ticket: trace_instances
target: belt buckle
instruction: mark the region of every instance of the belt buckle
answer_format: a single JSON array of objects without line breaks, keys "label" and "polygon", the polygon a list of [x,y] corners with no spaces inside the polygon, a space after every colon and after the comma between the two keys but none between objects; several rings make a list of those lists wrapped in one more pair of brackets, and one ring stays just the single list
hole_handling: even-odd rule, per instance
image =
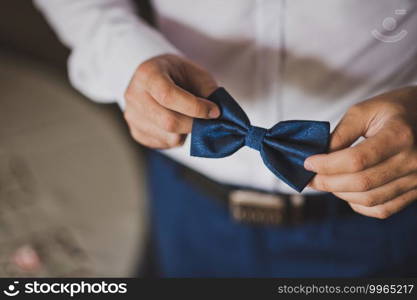
[{"label": "belt buckle", "polygon": [[231,214],[234,220],[239,222],[262,225],[282,225],[285,220],[286,203],[284,197],[277,195],[245,190],[236,190],[229,193],[229,206]]}]

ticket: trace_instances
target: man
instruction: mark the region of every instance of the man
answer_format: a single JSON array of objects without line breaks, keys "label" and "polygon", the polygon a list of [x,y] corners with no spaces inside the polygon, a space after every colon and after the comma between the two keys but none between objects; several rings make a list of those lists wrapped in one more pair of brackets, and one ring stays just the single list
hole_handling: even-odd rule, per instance
[{"label": "man", "polygon": [[[156,12],[157,29],[151,28],[136,15],[132,2],[125,0],[36,0],[38,5],[66,45],[73,49],[68,64],[70,80],[76,88],[95,101],[106,102],[119,101],[134,140],[148,147],[167,151],[149,153],[149,171],[155,254],[159,275],[164,276],[406,276],[417,274],[417,244],[413,238],[417,232],[417,152],[415,141],[417,122],[417,30],[417,2],[404,0],[334,0],[186,1],[154,0],[153,5]],[[194,158],[189,155],[190,139],[186,137],[191,131],[194,118],[215,119],[220,115],[219,108],[206,99],[219,85],[224,86],[239,103],[255,125],[267,128],[282,120],[300,119],[330,121],[333,128],[329,153],[312,156],[304,161],[305,168],[318,173],[300,197],[266,169],[256,151],[245,148],[229,157],[221,159]],[[234,209],[244,209],[238,202],[248,198],[258,220],[269,214],[280,214],[287,222],[248,224],[248,214],[239,217]],[[261,205],[269,196],[281,203],[270,211]]]}]

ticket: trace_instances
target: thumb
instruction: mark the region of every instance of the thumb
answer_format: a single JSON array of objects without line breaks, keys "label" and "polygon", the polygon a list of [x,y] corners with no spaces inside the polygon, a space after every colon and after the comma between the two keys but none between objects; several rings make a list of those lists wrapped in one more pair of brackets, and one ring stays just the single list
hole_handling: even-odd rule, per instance
[{"label": "thumb", "polygon": [[329,150],[331,152],[343,149],[348,147],[352,145],[355,141],[366,133],[367,127],[366,118],[363,117],[363,113],[357,110],[360,109],[355,107],[348,110],[336,127],[331,135]]}]

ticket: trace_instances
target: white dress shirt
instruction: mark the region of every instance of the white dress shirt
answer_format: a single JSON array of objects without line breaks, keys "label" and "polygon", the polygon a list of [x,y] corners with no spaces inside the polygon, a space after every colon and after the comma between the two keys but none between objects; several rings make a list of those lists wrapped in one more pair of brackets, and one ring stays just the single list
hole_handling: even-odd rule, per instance
[{"label": "white dress shirt", "polygon": [[[221,86],[225,87],[240,104],[255,126],[270,127],[279,121],[297,119],[330,121],[333,128],[351,105],[388,90],[417,83],[417,1],[413,0],[250,0],[153,0],[158,30],[151,28],[137,16],[132,2],[127,0],[35,0],[36,5],[45,15],[61,39],[72,51],[68,62],[69,76],[73,86],[93,100],[100,102],[118,102],[123,109],[123,94],[136,67],[148,58],[165,53],[179,53],[198,63],[212,73]],[[258,152],[246,147],[229,157],[221,159],[194,158],[189,155],[189,137],[184,146],[164,151],[169,156],[218,181],[291,193],[295,192],[276,178],[264,165]]]}]

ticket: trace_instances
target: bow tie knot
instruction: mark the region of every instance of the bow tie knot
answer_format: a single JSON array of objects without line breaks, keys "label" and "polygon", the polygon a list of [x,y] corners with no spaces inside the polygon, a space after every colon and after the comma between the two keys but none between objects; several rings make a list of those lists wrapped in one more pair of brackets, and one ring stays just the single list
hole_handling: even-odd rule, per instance
[{"label": "bow tie knot", "polygon": [[217,119],[194,119],[191,140],[191,155],[200,157],[213,158],[221,158],[233,154],[245,145],[259,151],[264,163],[275,175],[300,193],[315,174],[304,169],[304,160],[311,155],[327,152],[330,135],[330,126],[328,122],[308,121],[283,121],[268,129],[252,126],[247,116],[236,101],[228,94],[224,88],[219,88],[207,98],[219,106],[222,115]]},{"label": "bow tie knot", "polygon": [[258,151],[262,150],[261,149],[261,146],[264,139],[266,132],[267,134],[267,129],[261,127],[253,126],[250,125],[245,139],[245,145],[249,147]]}]

